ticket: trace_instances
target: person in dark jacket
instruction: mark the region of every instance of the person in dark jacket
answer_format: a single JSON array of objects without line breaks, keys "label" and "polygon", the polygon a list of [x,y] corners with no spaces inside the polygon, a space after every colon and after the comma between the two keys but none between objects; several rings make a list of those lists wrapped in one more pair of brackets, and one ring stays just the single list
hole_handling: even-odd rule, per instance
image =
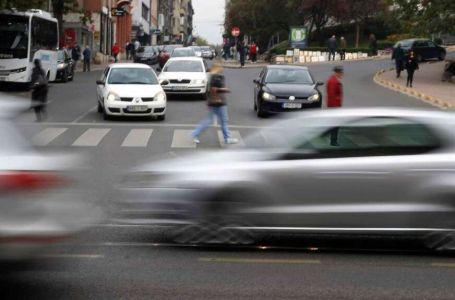
[{"label": "person in dark jacket", "polygon": [[395,62],[396,72],[396,77],[399,79],[404,68],[405,53],[401,46],[400,42],[394,50],[392,56],[392,61],[394,58]]},{"label": "person in dark jacket", "polygon": [[336,37],[334,34],[328,41],[327,43],[328,47],[329,55],[329,62],[333,56],[333,61],[335,61],[336,52],[338,47]]},{"label": "person in dark jacket", "polygon": [[240,56],[240,63],[242,68],[243,68],[245,64],[246,50],[244,41],[240,41],[242,42],[238,43],[237,50]]},{"label": "person in dark jacket", "polygon": [[225,144],[234,144],[239,143],[237,139],[231,137],[228,127],[228,114],[225,94],[230,92],[225,85],[225,79],[223,75],[223,70],[222,66],[218,64],[214,64],[211,69],[210,85],[209,86],[210,90],[207,102],[209,113],[208,117],[201,122],[192,134],[193,141],[196,145],[200,143],[199,137],[213,122],[214,117],[217,117],[222,129]]},{"label": "person in dark jacket", "polygon": [[74,62],[74,68],[77,69],[78,61],[80,60],[81,54],[81,50],[78,44],[76,43],[75,43],[71,51],[71,55]]},{"label": "person in dark jacket", "polygon": [[372,56],[377,56],[378,52],[378,45],[377,40],[375,34],[371,34],[369,38],[369,45],[371,52]]},{"label": "person in dark jacket", "polygon": [[[341,81],[344,75],[344,70],[342,66],[336,66],[334,69],[334,73],[329,79],[327,83],[327,108],[335,108],[342,107],[343,97],[343,87]],[[338,141],[338,133],[339,129],[335,127],[330,133],[330,146],[339,146]]]},{"label": "person in dark jacket", "polygon": [[83,71],[86,72],[86,71],[90,72],[91,55],[91,51],[88,45],[87,45],[82,54],[83,54],[83,58],[84,62],[83,67]]},{"label": "person in dark jacket", "polygon": [[32,107],[35,112],[37,121],[39,122],[47,117],[46,107],[47,103],[48,87],[48,83],[45,72],[41,66],[41,61],[38,59],[34,59],[34,67],[32,71],[31,79],[32,89]]},{"label": "person in dark jacket", "polygon": [[411,50],[406,58],[405,64],[405,68],[406,68],[408,76],[407,77],[407,86],[412,87],[413,87],[413,84],[414,74],[417,69],[419,69],[418,63],[414,51]]}]

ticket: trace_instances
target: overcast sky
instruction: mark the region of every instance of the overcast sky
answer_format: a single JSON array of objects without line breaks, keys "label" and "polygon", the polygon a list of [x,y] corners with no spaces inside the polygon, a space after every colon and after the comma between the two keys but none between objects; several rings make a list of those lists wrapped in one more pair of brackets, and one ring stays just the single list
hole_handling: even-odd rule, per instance
[{"label": "overcast sky", "polygon": [[221,44],[222,40],[224,17],[225,0],[194,0],[192,1],[195,12],[194,19],[194,35],[203,37],[213,44]]}]

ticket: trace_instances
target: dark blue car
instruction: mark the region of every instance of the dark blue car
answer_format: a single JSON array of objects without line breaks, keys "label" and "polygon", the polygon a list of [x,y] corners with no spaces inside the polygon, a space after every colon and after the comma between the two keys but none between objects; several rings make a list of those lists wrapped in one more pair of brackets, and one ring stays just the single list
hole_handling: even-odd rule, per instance
[{"label": "dark blue car", "polygon": [[428,39],[409,39],[400,41],[395,44],[394,48],[396,48],[399,43],[405,51],[406,53],[411,50],[413,50],[419,62],[433,59],[444,60],[446,56],[446,50],[432,41]]}]

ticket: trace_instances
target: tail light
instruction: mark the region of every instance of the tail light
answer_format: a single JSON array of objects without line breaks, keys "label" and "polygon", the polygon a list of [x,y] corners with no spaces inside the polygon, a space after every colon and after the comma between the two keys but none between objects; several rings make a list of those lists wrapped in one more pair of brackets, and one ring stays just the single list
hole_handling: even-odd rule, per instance
[{"label": "tail light", "polygon": [[0,191],[19,191],[28,190],[32,191],[42,189],[51,188],[59,186],[63,184],[63,179],[55,173],[47,172],[40,172],[14,171],[12,172],[8,172],[0,173]]}]

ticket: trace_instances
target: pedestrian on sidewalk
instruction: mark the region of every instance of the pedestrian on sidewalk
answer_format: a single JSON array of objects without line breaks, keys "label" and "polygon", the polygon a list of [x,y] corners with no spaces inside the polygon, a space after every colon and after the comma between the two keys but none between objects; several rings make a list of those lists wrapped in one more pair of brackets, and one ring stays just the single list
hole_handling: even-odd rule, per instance
[{"label": "pedestrian on sidewalk", "polygon": [[135,51],[134,50],[134,46],[133,42],[129,42],[128,45],[128,54],[129,58],[127,59],[131,60],[134,60]]},{"label": "pedestrian on sidewalk", "polygon": [[372,56],[377,56],[378,52],[378,47],[377,40],[375,34],[371,33],[369,39],[369,45]]},{"label": "pedestrian on sidewalk", "polygon": [[392,56],[392,60],[395,59],[396,74],[396,78],[400,78],[401,74],[401,73],[404,69],[405,54],[403,49],[402,48],[400,42],[394,50]]},{"label": "pedestrian on sidewalk", "polygon": [[341,60],[345,60],[347,45],[347,43],[344,37],[341,37],[340,40],[340,49],[339,54],[340,52],[340,58]]},{"label": "pedestrian on sidewalk", "polygon": [[74,69],[77,70],[78,62],[80,60],[81,56],[81,50],[77,42],[76,42],[71,50],[71,56],[74,62]]},{"label": "pedestrian on sidewalk", "polygon": [[257,45],[253,40],[253,42],[250,47],[250,55],[252,63],[255,64],[257,60],[257,55],[258,49]]},{"label": "pedestrian on sidewalk", "polygon": [[87,44],[86,46],[82,54],[83,54],[83,61],[84,59],[83,68],[83,72],[90,72],[91,54],[91,50]]},{"label": "pedestrian on sidewalk", "polygon": [[331,61],[331,57],[333,57],[333,61],[335,61],[335,58],[338,46],[337,44],[337,40],[335,35],[333,35],[328,41],[328,45],[329,57],[329,61]]},{"label": "pedestrian on sidewalk", "polygon": [[246,42],[242,41],[238,43],[237,50],[239,54],[240,58],[240,62],[241,68],[243,68],[245,64],[245,60],[246,52],[245,43]]},{"label": "pedestrian on sidewalk", "polygon": [[[342,107],[343,97],[343,87],[341,81],[344,75],[344,70],[342,66],[337,66],[334,68],[334,72],[327,82],[327,108],[337,108]],[[335,147],[339,147],[338,138],[338,134],[339,128],[333,128],[330,133],[330,145]]]},{"label": "pedestrian on sidewalk", "polygon": [[119,43],[115,43],[112,48],[112,51],[111,51],[114,58],[115,63],[119,62],[118,61],[118,56],[120,52],[120,48],[118,44]]},{"label": "pedestrian on sidewalk", "polygon": [[210,79],[208,100],[207,101],[209,112],[208,116],[199,124],[192,134],[192,137],[195,144],[199,144],[200,142],[199,138],[203,131],[204,131],[213,123],[215,115],[217,117],[222,129],[225,144],[234,144],[239,143],[237,139],[231,137],[228,127],[228,114],[225,94],[230,92],[225,85],[225,78],[223,74],[223,69],[221,65],[216,63],[212,66]]},{"label": "pedestrian on sidewalk", "polygon": [[413,87],[413,83],[414,75],[415,71],[419,69],[419,65],[418,64],[417,59],[413,50],[411,50],[406,58],[406,62],[407,78],[407,85],[405,86]]},{"label": "pedestrian on sidewalk", "polygon": [[32,89],[32,108],[34,109],[37,121],[38,122],[42,121],[42,120],[47,118],[47,114],[46,110],[48,90],[48,81],[45,72],[41,66],[41,61],[38,59],[34,59],[34,67],[32,71],[31,79]]}]

